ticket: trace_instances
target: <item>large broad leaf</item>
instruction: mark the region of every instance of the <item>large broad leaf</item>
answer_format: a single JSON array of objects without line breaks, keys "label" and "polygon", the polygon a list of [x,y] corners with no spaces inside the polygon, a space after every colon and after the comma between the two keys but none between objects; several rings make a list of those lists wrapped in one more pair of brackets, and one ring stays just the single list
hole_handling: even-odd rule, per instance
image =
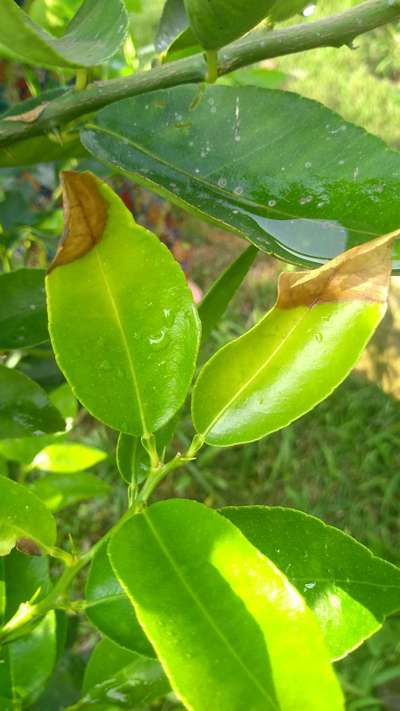
[{"label": "large broad leaf", "polygon": [[98,159],[141,182],[179,205],[248,239],[261,249],[295,263],[310,265],[323,262],[335,256],[346,248],[394,230],[400,225],[400,154],[387,148],[381,140],[350,124],[323,106],[292,93],[247,87],[208,86],[204,91],[195,86],[182,86],[126,100],[108,107],[97,114],[96,125],[87,127],[82,134],[83,143]]},{"label": "large broad leaf", "polygon": [[400,609],[400,569],[373,555],[369,550],[341,531],[328,525],[316,518],[291,509],[264,507],[222,508],[221,513],[234,523],[255,546],[284,572],[292,584],[296,586],[317,616],[333,659],[338,659],[354,649],[380,628],[386,616]]},{"label": "large broad leaf", "polygon": [[0,438],[7,438],[22,437],[30,435],[41,435],[48,433],[64,430],[65,423],[59,411],[53,406],[44,390],[28,377],[17,371],[0,365]]},{"label": "large broad leaf", "polygon": [[75,443],[61,443],[59,444],[51,444],[39,452],[35,457],[33,461],[33,467],[44,471],[56,473],[66,473],[79,472],[94,466],[100,462],[107,458],[107,453],[101,450],[81,444]]},{"label": "large broad leaf", "polygon": [[129,710],[136,709],[148,708],[147,704],[168,693],[169,685],[159,662],[134,653],[127,651],[107,640],[102,640],[95,648],[90,658],[86,669],[83,687],[83,699],[73,706],[73,710],[92,708],[105,711],[114,703],[120,708]]},{"label": "large broad leaf", "polygon": [[123,0],[85,0],[62,37],[55,38],[37,24],[12,0],[2,0],[0,8],[0,52],[3,47],[11,56],[30,64],[61,67],[88,67],[101,64],[111,57],[123,42],[127,32],[128,18]]},{"label": "large broad leaf", "polygon": [[54,512],[59,511],[67,507],[88,499],[100,496],[104,496],[111,493],[111,487],[105,482],[101,480],[92,474],[84,472],[76,472],[72,474],[53,474],[38,479],[30,485],[30,489],[44,502],[49,510]]},{"label": "large broad leaf", "polygon": [[87,582],[85,595],[87,603],[85,610],[89,619],[100,631],[104,635],[114,642],[128,650],[149,656],[155,656],[154,652],[141,627],[138,622],[133,606],[115,576],[107,555],[107,542],[97,552],[92,562]]},{"label": "large broad leaf", "polygon": [[174,689],[185,705],[196,711],[216,708],[220,711],[245,708],[255,711],[307,709],[311,711],[343,709],[341,693],[331,668],[318,624],[300,596],[273,564],[248,542],[235,526],[215,512],[196,502],[177,500],[155,504],[142,514],[136,515],[121,526],[112,539],[109,548],[112,565],[135,606],[139,620],[153,644]]},{"label": "large broad leaf", "polygon": [[181,406],[186,396],[194,371],[198,347],[200,327],[193,301],[182,271],[167,249],[154,235],[135,223],[131,214],[110,188],[89,173],[66,173],[64,177],[66,220],[65,238],[47,280],[50,332],[57,360],[77,396],[91,413],[115,429],[135,435],[142,435],[161,428]]},{"label": "large broad leaf", "polygon": [[55,545],[56,537],[56,521],[41,500],[24,486],[4,477],[0,477],[0,556],[7,555],[12,549],[17,541],[21,539],[32,540],[46,550],[51,548]]},{"label": "large broad leaf", "polygon": [[45,275],[44,271],[37,269],[23,269],[0,275],[0,349],[16,349],[34,346],[48,339],[46,304],[45,300],[44,279]]},{"label": "large broad leaf", "polygon": [[244,335],[219,350],[203,368],[193,390],[192,411],[195,427],[210,445],[227,446],[256,440],[287,425],[310,410],[329,395],[343,380],[351,370],[385,312],[391,268],[391,235],[352,249],[314,272],[283,273],[280,278],[278,299],[275,307],[254,327]]},{"label": "large broad leaf", "polygon": [[[14,704],[13,708],[18,708],[22,700],[25,705],[32,703],[41,693],[53,670],[56,660],[56,617],[53,610],[43,618],[30,634],[3,647],[0,656],[0,697],[7,698]],[[7,603],[4,621],[8,620],[15,613],[21,604],[27,602],[35,595],[37,601],[49,591],[50,583],[47,558],[31,557],[14,552],[3,563],[3,579]]]},{"label": "large broad leaf", "polygon": [[198,310],[202,326],[202,343],[206,342],[215,327],[225,312],[231,300],[253,264],[259,251],[254,247],[250,246],[227,268],[206,294],[200,304]]}]

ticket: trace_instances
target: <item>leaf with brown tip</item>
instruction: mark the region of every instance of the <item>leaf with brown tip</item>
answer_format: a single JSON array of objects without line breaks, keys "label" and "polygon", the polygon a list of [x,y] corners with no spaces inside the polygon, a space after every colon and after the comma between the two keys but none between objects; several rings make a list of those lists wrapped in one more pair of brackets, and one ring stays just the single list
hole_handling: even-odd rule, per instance
[{"label": "leaf with brown tip", "polygon": [[201,371],[193,393],[193,419],[197,430],[210,445],[225,446],[256,440],[287,425],[310,410],[329,395],[347,376],[385,313],[391,269],[391,245],[399,234],[398,230],[348,251],[316,270],[281,274],[277,304],[254,328],[216,353]]},{"label": "leaf with brown tip", "polygon": [[79,258],[90,251],[100,240],[104,231],[107,220],[108,205],[99,192],[95,177],[89,172],[81,173],[70,171],[62,173],[63,200],[65,219],[65,226],[63,238],[56,255],[49,268],[49,272],[59,266],[67,264]]}]

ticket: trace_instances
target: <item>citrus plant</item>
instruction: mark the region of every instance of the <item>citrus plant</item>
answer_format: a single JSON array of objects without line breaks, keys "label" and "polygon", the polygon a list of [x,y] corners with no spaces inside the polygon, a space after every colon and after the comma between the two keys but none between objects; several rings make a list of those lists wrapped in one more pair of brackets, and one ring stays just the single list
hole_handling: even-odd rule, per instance
[{"label": "citrus plant", "polygon": [[[306,8],[303,0],[166,0],[154,45],[134,48],[129,20],[139,3],[120,0],[35,1],[23,9],[12,0],[2,0],[0,11],[0,53],[10,67],[22,62],[35,95],[10,107],[0,119],[0,163],[9,181],[20,167],[49,163],[61,168],[65,231],[56,252],[52,240],[58,229],[57,187],[51,208],[29,214],[29,199],[6,192],[0,207],[3,271],[0,276],[0,621],[0,698],[3,711],[35,708],[64,649],[66,620],[78,614],[101,635],[88,662],[80,698],[59,708],[113,710],[175,707],[204,711],[339,711],[345,704],[333,663],[356,649],[400,608],[400,571],[339,530],[294,509],[254,506],[213,509],[193,500],[151,500],[164,478],[196,459],[203,447],[229,447],[256,441],[290,424],[324,400],[347,377],[386,311],[391,269],[398,270],[400,155],[320,104],[268,86],[268,70],[248,74],[251,86],[233,82],[235,71],[265,59],[324,46],[350,45],[356,36],[400,18],[398,0],[368,0],[333,17],[278,26]],[[123,174],[203,219],[231,231],[250,243],[196,306],[182,270],[158,236],[136,223],[129,209],[103,176]],[[77,400],[89,414],[116,433],[115,470],[126,484],[126,512],[89,550],[57,538],[57,512],[87,498],[110,495],[110,486],[86,470],[105,459],[102,450],[66,439],[77,412]],[[199,353],[261,250],[302,268],[281,273],[276,303],[253,328],[223,347],[199,367]],[[23,366],[23,356],[41,346],[50,350],[66,381],[56,388]],[[189,403],[194,435],[186,451],[171,452],[171,442]],[[27,269],[23,227],[36,224],[41,262]],[[38,70],[50,73],[52,86],[38,91]]]}]

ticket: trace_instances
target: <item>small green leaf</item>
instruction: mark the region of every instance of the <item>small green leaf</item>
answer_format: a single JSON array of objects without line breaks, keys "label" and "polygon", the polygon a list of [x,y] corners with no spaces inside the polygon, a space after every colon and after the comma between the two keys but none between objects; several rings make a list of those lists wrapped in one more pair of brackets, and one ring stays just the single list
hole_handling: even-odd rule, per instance
[{"label": "small green leaf", "polygon": [[12,56],[29,64],[54,67],[89,67],[103,63],[115,53],[124,40],[127,32],[128,20],[126,9],[122,0],[85,0],[61,38],[55,38],[38,25],[12,0],[2,0],[0,11],[0,45]]},{"label": "small green leaf", "polygon": [[[12,708],[18,708],[21,701],[27,706],[34,702],[43,690],[54,668],[56,660],[56,619],[54,611],[47,614],[34,628],[29,634],[4,646],[0,654],[0,697],[8,698],[14,704]],[[15,613],[21,604],[27,602],[35,595],[36,601],[45,596],[51,587],[48,566],[48,560],[44,557],[31,557],[14,552],[3,561],[4,571],[4,579],[7,602],[5,622]]]},{"label": "small green leaf", "polygon": [[131,651],[148,656],[156,656],[139,623],[132,605],[115,576],[110,564],[107,554],[107,543],[102,545],[92,561],[86,587],[86,597],[87,605],[85,609],[87,615],[90,620],[100,631],[105,636],[120,646]]},{"label": "small green leaf", "polygon": [[0,349],[19,349],[33,346],[48,340],[47,319],[44,284],[44,271],[37,269],[19,269],[21,270],[0,275]]},{"label": "small green leaf", "polygon": [[186,706],[197,711],[216,708],[220,711],[245,708],[255,711],[304,709],[318,711],[343,709],[341,692],[330,665],[318,624],[300,596],[273,564],[248,542],[238,529],[217,513],[193,501],[176,500],[159,503],[131,518],[119,528],[111,540],[109,547],[112,565],[133,603],[140,622],[154,646],[174,690]]},{"label": "small green leaf", "polygon": [[217,324],[225,312],[231,300],[257,257],[258,251],[255,247],[250,246],[227,268],[206,294],[203,299],[198,308],[199,315],[202,325],[202,343],[206,342]]},{"label": "small green leaf", "polygon": [[341,531],[328,525],[316,518],[291,509],[250,506],[246,507],[227,507],[220,512],[236,525],[253,544],[285,573],[292,584],[296,586],[318,618],[333,660],[338,659],[354,649],[381,627],[386,616],[400,610],[400,570],[393,565],[373,555],[369,550]]},{"label": "small green leaf", "polygon": [[[116,455],[118,469],[125,482],[129,484],[138,484],[142,482],[148,474],[151,465],[149,455],[142,443],[140,437],[134,437],[121,433],[118,439]],[[156,433],[156,446],[160,458],[164,459],[165,455],[165,451],[175,432],[179,418],[179,413],[178,413]]]},{"label": "small green leaf", "polygon": [[43,471],[57,473],[66,473],[79,472],[94,466],[100,462],[107,458],[107,453],[98,449],[81,444],[73,443],[63,443],[59,444],[51,444],[43,449],[35,456],[32,466]]},{"label": "small green leaf", "polygon": [[24,486],[4,477],[0,477],[0,555],[7,555],[13,548],[17,540],[22,539],[32,540],[45,550],[54,547],[56,539],[56,521],[41,500]]},{"label": "small green leaf", "polygon": [[0,365],[0,438],[17,438],[32,435],[40,435],[63,430],[66,425],[58,410],[53,406],[44,390],[28,377],[17,371]]},{"label": "small green leaf", "polygon": [[[400,153],[388,148],[380,139],[349,123],[322,105],[286,91],[275,91],[253,87],[208,86],[201,88],[193,85],[158,91],[124,100],[101,110],[96,116],[95,125],[89,125],[81,132],[83,144],[96,158],[189,211],[245,238],[261,249],[296,264],[311,266],[322,263],[350,247],[397,229],[400,224],[400,209],[397,197],[400,189]],[[396,251],[395,271],[400,269],[399,250]]]},{"label": "small green leaf", "polygon": [[164,245],[152,234],[135,223],[131,214],[111,189],[91,174],[67,173],[64,177],[66,217],[66,236],[47,278],[50,332],[57,360],[76,395],[90,412],[110,426],[122,432],[140,436],[159,429],[168,422],[182,405],[193,377],[200,334],[200,328],[196,310],[182,271]]},{"label": "small green leaf", "polygon": [[72,474],[54,474],[43,477],[35,481],[30,485],[30,489],[42,500],[50,511],[55,512],[59,511],[69,506],[91,498],[107,495],[111,493],[111,487],[105,482],[101,480],[92,474],[84,472],[76,472]]},{"label": "small green leaf", "polygon": [[150,659],[135,653],[127,651],[107,640],[102,640],[95,648],[90,658],[86,669],[83,687],[83,698],[70,711],[75,711],[88,708],[104,708],[100,704],[104,703],[107,710],[113,702],[120,708],[131,710],[138,708],[143,709],[142,704],[148,704],[166,694],[169,689],[168,682],[158,661]]},{"label": "small green leaf", "polygon": [[217,352],[203,368],[193,390],[192,407],[193,422],[199,434],[211,445],[226,446],[254,441],[284,427],[310,410],[329,395],[347,376],[386,311],[388,290],[391,270],[391,248],[393,234],[352,249],[319,269],[308,272],[286,272],[281,275],[277,305],[252,329]]}]

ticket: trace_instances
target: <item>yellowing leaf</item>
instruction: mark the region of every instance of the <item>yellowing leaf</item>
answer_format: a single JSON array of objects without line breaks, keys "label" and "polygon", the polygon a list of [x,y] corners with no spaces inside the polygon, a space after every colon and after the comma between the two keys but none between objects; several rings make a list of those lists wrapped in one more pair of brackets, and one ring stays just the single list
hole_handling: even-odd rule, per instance
[{"label": "yellowing leaf", "polygon": [[281,276],[278,299],[275,307],[251,330],[219,351],[203,368],[194,389],[192,408],[194,422],[197,430],[210,445],[225,446],[256,440],[285,426],[311,409],[329,395],[349,373],[385,312],[391,268],[391,246],[398,231],[352,249],[315,271],[286,273]]}]

